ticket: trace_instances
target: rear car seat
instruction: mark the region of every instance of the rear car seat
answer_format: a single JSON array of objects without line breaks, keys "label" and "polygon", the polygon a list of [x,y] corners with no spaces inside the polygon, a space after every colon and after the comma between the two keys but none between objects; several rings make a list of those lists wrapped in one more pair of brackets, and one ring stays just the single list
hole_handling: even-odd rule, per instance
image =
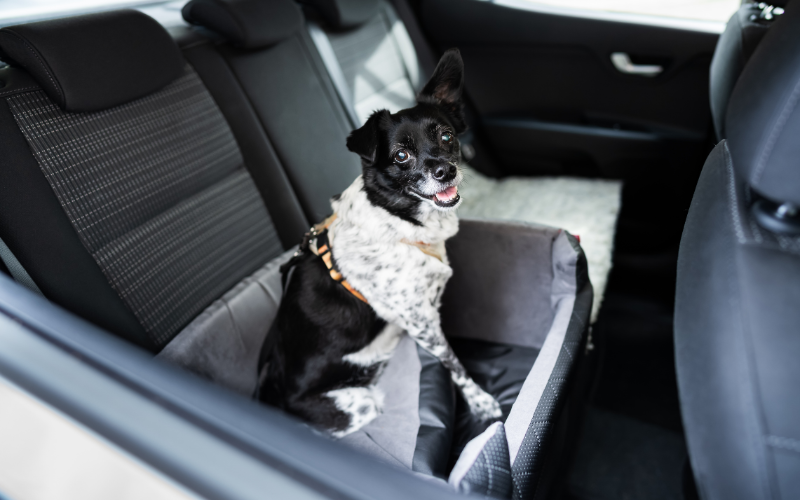
[{"label": "rear car seat", "polygon": [[[181,52],[157,22],[135,11],[118,11],[0,29],[0,53],[13,66],[0,70],[6,85],[1,93],[0,130],[4,139],[0,156],[0,235],[45,297],[112,332],[236,392],[249,396],[256,384],[256,358],[280,300],[281,288],[277,268],[307,226],[306,210],[324,210],[310,189],[290,189],[303,178],[283,175],[283,164],[303,156],[289,146],[310,149],[314,138],[281,138],[264,117],[288,96],[325,97],[325,78],[309,83],[306,74],[291,71],[314,59],[303,47],[302,17],[296,6],[287,2],[278,16],[271,4],[267,20],[250,12],[258,31],[246,33],[245,40],[258,40],[246,51],[224,42],[188,36]],[[528,498],[542,486],[542,467],[557,443],[550,443],[576,369],[586,333],[592,293],[581,248],[565,231],[533,225],[466,221],[449,248],[455,275],[445,297],[443,316],[447,331],[462,339],[462,357],[477,379],[504,401],[508,416],[504,426],[496,426],[463,453],[450,479],[457,489]],[[371,434],[352,435],[351,444],[385,460],[427,474],[446,476],[453,431],[444,435],[421,406],[453,388],[435,381],[436,364],[407,339],[396,352],[381,382],[392,402]],[[487,462],[488,452],[499,444],[508,448],[507,464]],[[506,481],[487,481],[487,465],[506,469]],[[284,76],[264,79],[264,61],[273,62],[265,71]],[[256,92],[260,83],[274,84]],[[327,148],[317,144],[322,159]]]},{"label": "rear car seat", "polygon": [[[404,21],[413,22],[412,17],[399,18],[393,6],[386,0],[351,2],[332,0],[303,0],[308,19],[307,27],[352,122],[352,128],[360,127],[374,110],[385,108],[393,112],[414,105],[416,94],[426,82],[433,68],[427,68],[432,51],[421,35],[410,37]],[[464,200],[459,210],[460,216],[533,222],[564,228],[580,236],[589,265],[591,279],[595,289],[593,321],[599,309],[610,269],[616,221],[620,208],[621,181],[562,177],[513,177],[494,179],[467,165],[468,173],[460,189]],[[407,8],[403,2],[396,2],[398,8]]]}]

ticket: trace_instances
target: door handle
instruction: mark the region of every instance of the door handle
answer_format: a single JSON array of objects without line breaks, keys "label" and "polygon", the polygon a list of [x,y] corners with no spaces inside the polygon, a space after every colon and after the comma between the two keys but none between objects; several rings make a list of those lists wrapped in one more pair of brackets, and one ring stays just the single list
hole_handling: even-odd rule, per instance
[{"label": "door handle", "polygon": [[611,54],[611,61],[615,68],[622,73],[647,77],[654,77],[663,72],[663,67],[659,65],[641,65],[633,64],[628,54],[624,52],[615,52]]}]

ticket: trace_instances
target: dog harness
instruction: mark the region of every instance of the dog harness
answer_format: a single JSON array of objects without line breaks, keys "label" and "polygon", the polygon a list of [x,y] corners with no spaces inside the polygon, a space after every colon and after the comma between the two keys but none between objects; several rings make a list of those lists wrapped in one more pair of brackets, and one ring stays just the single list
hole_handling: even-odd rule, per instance
[{"label": "dog harness", "polygon": [[[347,281],[336,267],[331,251],[332,245],[328,236],[328,230],[337,217],[337,213],[314,225],[304,236],[302,243],[292,259],[280,268],[285,280],[289,270],[296,263],[295,259],[307,251],[319,256],[327,268],[332,279],[342,285],[346,290],[365,303],[369,303],[366,298]],[[417,247],[421,251],[442,261],[443,257],[432,245],[421,242],[408,242],[402,239],[402,243]]]},{"label": "dog harness", "polygon": [[368,304],[368,302],[364,296],[354,288],[350,284],[336,268],[334,264],[331,252],[331,244],[328,237],[328,229],[337,217],[337,215],[333,214],[322,222],[313,226],[307,235],[308,239],[308,249],[313,253],[321,258],[329,271],[331,278],[341,284],[352,294],[359,299]]}]

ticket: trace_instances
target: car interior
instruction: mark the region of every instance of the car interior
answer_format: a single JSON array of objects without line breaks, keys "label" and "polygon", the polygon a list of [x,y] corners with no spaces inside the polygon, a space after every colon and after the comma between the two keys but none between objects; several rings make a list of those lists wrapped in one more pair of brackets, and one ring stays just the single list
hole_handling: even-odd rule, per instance
[{"label": "car interior", "polygon": [[[793,2],[743,3],[720,32],[701,23],[674,24],[551,11],[522,0],[191,0],[164,2],[0,23],[0,386],[8,385],[64,415],[191,496],[213,498],[436,498],[669,499],[796,498],[800,493],[800,398],[793,395],[799,367],[800,236],[800,11]],[[337,440],[256,399],[259,355],[284,294],[280,271],[311,226],[331,215],[330,200],[361,175],[361,159],[345,148],[346,137],[376,110],[411,108],[445,50],[457,46],[464,61],[467,132],[460,137],[464,176],[459,233],[446,243],[453,274],[442,297],[441,320],[448,340],[474,380],[497,399],[504,413],[499,426],[475,420],[438,359],[405,336],[376,382],[386,396],[383,414],[358,431]],[[0,473],[0,499],[17,491]]]}]

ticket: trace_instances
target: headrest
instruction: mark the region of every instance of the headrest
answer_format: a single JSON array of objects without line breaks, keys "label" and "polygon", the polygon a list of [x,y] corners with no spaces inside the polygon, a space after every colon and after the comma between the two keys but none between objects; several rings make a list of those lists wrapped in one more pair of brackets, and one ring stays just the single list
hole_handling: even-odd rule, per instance
[{"label": "headrest", "polygon": [[345,29],[359,26],[375,16],[378,12],[380,5],[380,0],[302,0],[302,3],[311,7],[321,16],[329,26],[335,29]]},{"label": "headrest", "polygon": [[718,140],[726,138],[724,123],[732,91],[747,62],[773,22],[759,17],[763,10],[756,4],[743,4],[731,17],[716,46],[710,68],[710,102],[713,122]]},{"label": "headrest", "polygon": [[183,17],[189,23],[205,27],[221,35],[236,45],[246,48],[258,48],[274,44],[294,34],[303,25],[303,18],[300,8],[291,0],[191,0],[182,10]]},{"label": "headrest", "polygon": [[800,207],[800,10],[790,8],[776,20],[755,51],[734,89],[729,106],[726,121],[728,143],[736,172],[745,179],[756,192],[777,202],[790,203]]},{"label": "headrest", "polygon": [[96,111],[113,107],[154,92],[180,76],[185,63],[176,44],[162,26],[149,16],[135,10],[119,10],[0,28],[0,58],[23,67],[33,76],[51,99],[64,110],[74,112]]}]

